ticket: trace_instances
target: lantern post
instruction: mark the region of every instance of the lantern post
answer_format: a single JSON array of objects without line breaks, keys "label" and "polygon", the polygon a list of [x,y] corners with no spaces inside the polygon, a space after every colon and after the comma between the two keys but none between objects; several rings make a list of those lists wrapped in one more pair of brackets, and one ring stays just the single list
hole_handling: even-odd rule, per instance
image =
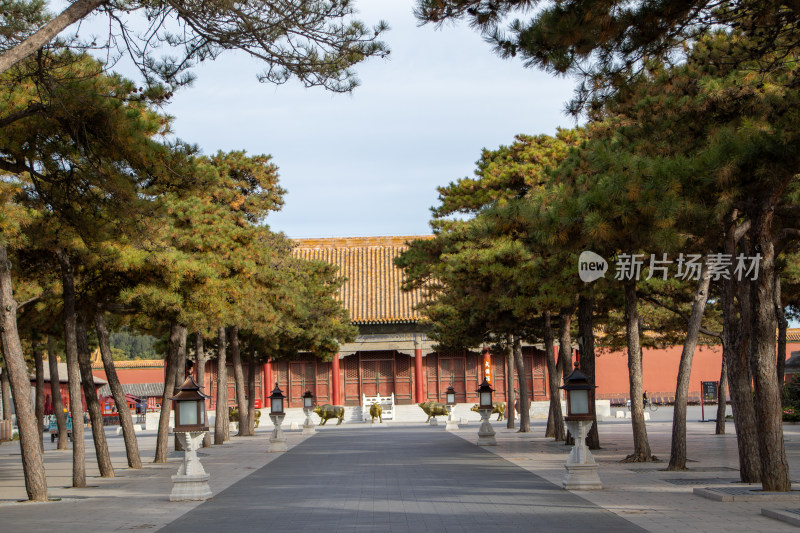
[{"label": "lantern post", "polygon": [[287,451],[286,437],[281,429],[281,425],[285,417],[284,404],[285,397],[276,382],[270,398],[270,418],[274,424],[274,428],[269,440],[270,443],[268,452],[282,452]]},{"label": "lantern post", "polygon": [[493,408],[492,394],[494,391],[486,379],[484,380],[477,390],[479,397],[479,413],[482,419],[482,422],[478,432],[478,440],[477,444],[480,446],[488,446],[497,445],[495,433],[489,420],[491,416]]},{"label": "lantern post", "polygon": [[197,451],[202,445],[203,438],[208,431],[204,401],[209,397],[200,392],[200,387],[190,374],[181,386],[177,395],[171,398],[174,404],[175,416],[175,425],[173,430],[184,451],[184,459],[176,475],[172,476],[173,486],[170,496],[170,501],[208,500],[213,496],[208,483],[210,476],[205,471],[197,456]]},{"label": "lantern post", "polygon": [[312,435],[315,433],[315,429],[311,415],[314,403],[314,396],[308,389],[303,395],[303,410],[306,417],[303,425],[302,434],[305,435]]},{"label": "lantern post", "polygon": [[446,406],[448,415],[446,423],[445,430],[450,431],[456,430],[459,428],[457,420],[453,416],[452,411],[456,404],[456,392],[454,388],[452,382],[446,392]]},{"label": "lantern post", "polygon": [[602,489],[602,484],[598,475],[598,467],[586,443],[586,437],[595,420],[595,390],[596,386],[590,383],[588,377],[580,371],[577,361],[573,372],[565,378],[565,383],[561,388],[566,392],[567,408],[566,425],[573,436],[575,444],[565,463],[566,472],[562,481],[562,486],[569,490],[591,490]]}]

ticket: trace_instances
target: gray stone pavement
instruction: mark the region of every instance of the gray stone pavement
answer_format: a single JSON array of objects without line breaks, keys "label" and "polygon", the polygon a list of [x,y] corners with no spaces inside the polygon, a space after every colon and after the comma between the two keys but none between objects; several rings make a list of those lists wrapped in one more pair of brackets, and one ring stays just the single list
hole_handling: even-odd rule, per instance
[{"label": "gray stone pavement", "polygon": [[[797,531],[795,526],[761,515],[761,508],[798,510],[800,502],[716,502],[692,494],[694,487],[731,486],[738,479],[736,440],[730,423],[728,436],[713,436],[713,423],[688,423],[689,472],[663,472],[669,452],[670,422],[648,422],[648,432],[654,453],[664,459],[664,463],[626,464],[619,462],[632,448],[630,420],[600,421],[602,450],[596,452],[604,491],[568,492],[559,488],[568,448],[543,437],[544,421],[536,421],[530,434],[506,429],[503,422],[493,422],[499,442],[497,447],[477,448],[477,422],[472,420],[456,432],[447,434],[442,425],[389,423],[389,428],[372,428],[369,423],[324,427],[312,438],[288,431],[290,450],[283,454],[266,454],[268,428],[261,428],[256,438],[233,438],[232,443],[201,451],[201,461],[210,475],[214,499],[204,503],[169,503],[170,476],[177,471],[180,455],[175,453],[165,465],[151,465],[155,440],[153,433],[139,435],[145,468],[137,472],[126,468],[122,438],[108,433],[117,478],[99,479],[87,431],[87,467],[90,489],[71,489],[71,452],[57,452],[48,440],[45,447],[50,495],[60,501],[40,504],[16,503],[25,496],[17,442],[0,445],[0,531],[31,532],[71,530],[86,532],[137,531],[320,531],[535,531],[586,530],[675,532],[680,531]],[[800,426],[785,425],[785,441],[793,479],[800,479]],[[186,514],[189,510],[198,513],[196,521]]]},{"label": "gray stone pavement", "polygon": [[164,533],[188,531],[213,533],[234,525],[237,531],[358,532],[449,532],[580,531],[639,532],[643,529],[463,439],[433,427],[394,427],[388,429],[328,430],[297,445],[293,450],[234,485],[160,531]]}]

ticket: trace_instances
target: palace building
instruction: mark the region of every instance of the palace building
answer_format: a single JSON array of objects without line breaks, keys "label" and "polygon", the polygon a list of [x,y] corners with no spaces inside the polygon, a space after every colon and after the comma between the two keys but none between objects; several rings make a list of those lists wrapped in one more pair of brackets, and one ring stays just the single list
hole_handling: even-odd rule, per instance
[{"label": "palace building", "polygon": [[[457,392],[457,402],[477,402],[476,388],[485,375],[496,389],[495,398],[503,402],[505,386],[504,358],[480,349],[455,351],[436,351],[421,322],[423,317],[414,309],[421,299],[420,292],[403,292],[401,288],[403,272],[392,263],[408,241],[419,237],[367,237],[349,238],[299,239],[294,253],[299,257],[329,262],[338,266],[340,275],[347,279],[340,291],[340,298],[360,332],[355,342],[342,345],[331,362],[321,362],[308,353],[293,360],[280,360],[267,363],[256,378],[258,399],[270,394],[271,386],[264,391],[260,383],[278,384],[286,395],[288,408],[302,406],[302,394],[309,389],[319,402],[337,405],[360,405],[362,395],[394,396],[398,405],[417,403],[428,400],[445,401],[444,394],[451,382]],[[523,348],[527,386],[534,400],[547,400],[544,351],[532,346]],[[209,367],[210,393],[214,398],[215,369]],[[231,380],[229,398],[234,399]]]}]

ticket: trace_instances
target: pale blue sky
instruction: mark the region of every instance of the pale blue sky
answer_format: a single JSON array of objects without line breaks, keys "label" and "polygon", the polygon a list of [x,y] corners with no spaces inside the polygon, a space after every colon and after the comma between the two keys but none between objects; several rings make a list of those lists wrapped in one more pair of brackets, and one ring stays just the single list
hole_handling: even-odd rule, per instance
[{"label": "pale blue sky", "polygon": [[384,37],[392,51],[389,60],[374,59],[356,66],[362,84],[350,95],[335,95],[318,88],[306,89],[293,84],[277,87],[258,83],[254,77],[260,66],[256,62],[229,54],[196,70],[198,78],[193,87],[179,91],[166,111],[176,117],[175,131],[182,139],[199,144],[206,153],[222,150],[245,149],[250,153],[270,153],[280,169],[281,183],[288,191],[282,211],[269,217],[271,227],[293,237],[429,234],[429,208],[436,203],[436,187],[472,173],[481,150],[512,142],[515,133],[554,133],[558,126],[573,127],[574,121],[563,113],[564,103],[572,94],[573,82],[522,67],[521,62],[499,59],[477,33],[463,26],[441,28],[419,27],[412,14],[413,0],[360,0],[360,18],[369,24],[385,19],[392,29]]},{"label": "pale blue sky", "polygon": [[[370,25],[384,19],[392,29],[383,38],[392,50],[388,60],[374,59],[355,66],[362,84],[351,94],[333,94],[320,88],[305,89],[295,82],[279,86],[258,83],[255,75],[263,67],[243,54],[228,53],[195,69],[197,79],[193,86],[179,90],[165,111],[175,117],[174,132],[185,141],[198,144],[205,153],[242,149],[252,154],[270,153],[280,170],[280,183],[288,191],[282,211],[268,217],[269,226],[292,237],[310,237],[429,234],[429,208],[437,202],[436,187],[471,174],[482,149],[511,143],[515,134],[553,134],[557,127],[574,127],[574,121],[563,113],[565,102],[572,96],[573,82],[523,67],[520,61],[499,59],[477,33],[463,25],[441,27],[419,26],[412,13],[414,0],[356,0],[360,19]],[[81,34],[103,31],[97,16],[81,28]],[[58,0],[50,5],[54,11],[64,4]]]}]

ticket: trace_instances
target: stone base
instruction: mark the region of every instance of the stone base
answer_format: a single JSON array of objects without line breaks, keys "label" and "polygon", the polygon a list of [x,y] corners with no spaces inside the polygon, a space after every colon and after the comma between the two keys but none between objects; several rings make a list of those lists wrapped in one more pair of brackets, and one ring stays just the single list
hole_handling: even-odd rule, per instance
[{"label": "stone base", "polygon": [[431,418],[429,424],[432,426],[438,426],[438,422],[436,418]]},{"label": "stone base", "polygon": [[208,474],[194,475],[182,475],[178,474],[172,476],[173,488],[170,497],[170,501],[190,501],[207,500],[212,498],[212,493],[208,483],[210,477]]},{"label": "stone base", "polygon": [[314,425],[308,426],[304,425],[302,431],[301,435],[311,435],[315,434],[316,430]]},{"label": "stone base", "polygon": [[270,442],[268,450],[269,453],[278,453],[287,451],[288,447],[285,438],[281,439],[274,439],[270,438]]},{"label": "stone base", "polygon": [[459,429],[458,421],[454,420],[448,420],[446,423],[445,430],[448,431],[454,431]]},{"label": "stone base", "polygon": [[479,431],[477,445],[482,446],[492,446],[497,445],[496,437],[494,432],[490,433],[483,433]]},{"label": "stone base", "polygon": [[602,490],[602,484],[598,475],[598,466],[595,464],[572,464],[568,463],[564,465],[567,471],[562,481],[563,488],[569,490]]}]

